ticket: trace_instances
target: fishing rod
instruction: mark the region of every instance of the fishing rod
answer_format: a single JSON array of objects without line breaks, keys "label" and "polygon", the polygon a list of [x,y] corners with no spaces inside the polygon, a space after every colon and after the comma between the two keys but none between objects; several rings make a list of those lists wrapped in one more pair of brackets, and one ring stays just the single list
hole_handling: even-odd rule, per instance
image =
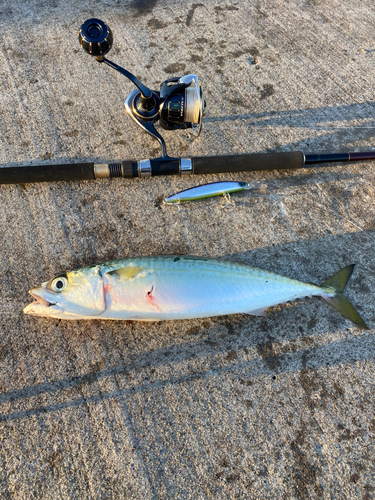
[{"label": "fishing rod", "polygon": [[78,34],[79,42],[83,50],[95,58],[99,63],[103,63],[127,77],[138,88],[131,92],[125,101],[125,111],[141,128],[159,142],[163,153],[160,157],[151,159],[114,161],[107,163],[69,163],[50,165],[32,165],[21,167],[10,167],[0,168],[0,184],[65,181],[92,180],[102,178],[127,178],[169,175],[211,174],[250,171],[297,169],[313,164],[336,162],[355,162],[375,159],[375,151],[327,154],[304,154],[300,151],[287,152],[180,158],[168,157],[164,139],[154,127],[157,121],[164,130],[191,129],[193,135],[199,136],[206,111],[206,100],[202,89],[198,84],[198,77],[193,74],[168,79],[161,84],[159,91],[150,89],[131,73],[105,57],[113,45],[113,33],[103,21],[94,18],[83,22]]}]

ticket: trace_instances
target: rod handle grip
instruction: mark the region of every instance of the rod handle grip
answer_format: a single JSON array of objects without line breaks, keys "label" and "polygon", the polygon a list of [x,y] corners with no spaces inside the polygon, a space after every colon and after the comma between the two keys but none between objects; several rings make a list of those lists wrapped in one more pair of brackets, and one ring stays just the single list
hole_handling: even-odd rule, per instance
[{"label": "rod handle grip", "polygon": [[90,180],[95,179],[94,174],[94,163],[76,163],[74,164],[46,165],[40,165],[20,167],[4,167],[0,168],[0,184],[18,184],[23,183],[46,182],[67,181]]},{"label": "rod handle grip", "polygon": [[299,151],[293,152],[266,153],[256,154],[247,154],[220,156],[200,157],[192,158],[194,174],[211,174],[250,171],[275,170],[284,169],[298,169],[303,167],[304,163],[304,157],[303,153]]}]

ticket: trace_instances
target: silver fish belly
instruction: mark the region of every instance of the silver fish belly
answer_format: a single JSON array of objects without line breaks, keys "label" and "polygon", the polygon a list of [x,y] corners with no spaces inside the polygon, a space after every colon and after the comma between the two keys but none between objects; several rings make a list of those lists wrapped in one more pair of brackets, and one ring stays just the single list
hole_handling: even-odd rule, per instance
[{"label": "silver fish belly", "polygon": [[[122,279],[121,272],[115,271],[105,274],[107,286],[110,291],[107,295],[107,309],[100,317],[122,318],[124,314],[129,315],[129,319],[146,319],[153,320],[197,318],[242,312],[254,313],[281,302],[318,292],[316,286],[291,281],[283,277],[236,263],[176,256],[171,259],[139,260],[133,261],[133,265],[139,266],[139,273],[131,279]],[[277,281],[277,287],[271,285]]]},{"label": "silver fish belly", "polygon": [[[70,272],[55,278],[30,291],[35,300],[23,310],[27,314],[55,317],[64,319],[107,319],[153,321],[198,318],[238,313],[261,314],[269,307],[308,296],[321,296],[340,312],[357,324],[366,327],[354,307],[340,294],[351,274],[353,266],[349,266],[338,273],[321,286],[306,283],[243,264],[224,260],[175,255],[171,256],[142,257],[117,260]],[[356,313],[347,310],[349,305]]]}]

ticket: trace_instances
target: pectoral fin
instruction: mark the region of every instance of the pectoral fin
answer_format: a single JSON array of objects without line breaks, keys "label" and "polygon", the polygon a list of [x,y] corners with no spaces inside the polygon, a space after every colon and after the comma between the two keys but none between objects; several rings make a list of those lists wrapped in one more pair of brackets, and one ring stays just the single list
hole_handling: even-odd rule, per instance
[{"label": "pectoral fin", "polygon": [[145,271],[145,269],[141,267],[124,267],[116,270],[110,271],[106,274],[117,277],[118,279],[122,281],[127,280],[131,280],[133,279],[140,274]]}]

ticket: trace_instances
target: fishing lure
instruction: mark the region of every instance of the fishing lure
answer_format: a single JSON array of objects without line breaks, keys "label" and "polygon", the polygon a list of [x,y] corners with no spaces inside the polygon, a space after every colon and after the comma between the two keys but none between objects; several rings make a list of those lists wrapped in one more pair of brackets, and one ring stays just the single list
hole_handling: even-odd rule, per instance
[{"label": "fishing lure", "polygon": [[320,286],[295,280],[267,271],[230,261],[178,255],[127,258],[80,269],[60,275],[30,291],[35,301],[24,308],[24,313],[39,316],[44,316],[65,319],[106,319],[152,321],[200,318],[227,314],[246,313],[253,315],[263,315],[265,310],[272,306],[305,297],[320,296],[344,316],[357,325],[367,329],[366,324],[352,305],[342,294],[343,290],[353,271],[353,265],[346,267],[327,280]]},{"label": "fishing lure", "polygon": [[250,184],[245,182],[226,181],[222,182],[217,182],[200,185],[177,193],[166,198],[165,197],[164,203],[169,204],[174,204],[187,201],[192,201],[223,195],[230,195],[231,193],[254,189],[266,189],[266,185],[258,183]]}]

